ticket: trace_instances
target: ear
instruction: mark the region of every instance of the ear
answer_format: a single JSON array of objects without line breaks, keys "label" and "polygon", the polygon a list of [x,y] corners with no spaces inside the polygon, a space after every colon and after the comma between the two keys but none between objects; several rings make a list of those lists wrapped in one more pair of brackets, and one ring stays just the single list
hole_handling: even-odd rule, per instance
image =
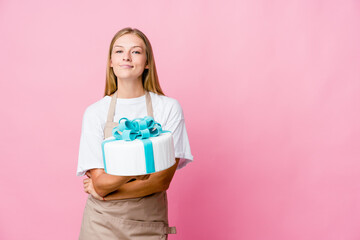
[{"label": "ear", "polygon": [[110,67],[113,67],[112,60],[110,58]]},{"label": "ear", "polygon": [[149,69],[149,65],[145,65],[145,69]]}]

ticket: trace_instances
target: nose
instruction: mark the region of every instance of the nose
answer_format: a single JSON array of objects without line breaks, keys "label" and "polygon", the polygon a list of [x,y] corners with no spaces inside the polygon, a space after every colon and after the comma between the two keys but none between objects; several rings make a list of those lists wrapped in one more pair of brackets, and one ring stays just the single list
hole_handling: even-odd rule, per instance
[{"label": "nose", "polygon": [[123,56],[123,60],[126,61],[130,61],[131,59],[130,60],[130,56],[129,52],[124,52]]}]

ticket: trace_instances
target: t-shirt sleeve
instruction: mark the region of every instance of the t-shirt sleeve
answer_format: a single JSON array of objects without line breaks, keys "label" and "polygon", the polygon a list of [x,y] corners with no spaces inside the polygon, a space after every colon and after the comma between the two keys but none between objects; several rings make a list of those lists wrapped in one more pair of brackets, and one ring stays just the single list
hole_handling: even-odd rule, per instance
[{"label": "t-shirt sleeve", "polygon": [[176,99],[172,107],[170,113],[169,118],[167,122],[163,128],[165,130],[171,131],[173,136],[175,153],[175,158],[180,158],[179,163],[177,169],[181,169],[182,168],[189,163],[193,161],[193,157],[191,153],[190,145],[187,133],[184,116],[183,111],[181,106]]},{"label": "t-shirt sleeve", "polygon": [[76,176],[83,176],[87,170],[95,168],[104,168],[102,157],[102,153],[101,144],[103,140],[103,129],[101,123],[99,119],[91,110],[92,109],[88,107],[85,111],[83,117],[81,133],[79,150],[77,171]]}]

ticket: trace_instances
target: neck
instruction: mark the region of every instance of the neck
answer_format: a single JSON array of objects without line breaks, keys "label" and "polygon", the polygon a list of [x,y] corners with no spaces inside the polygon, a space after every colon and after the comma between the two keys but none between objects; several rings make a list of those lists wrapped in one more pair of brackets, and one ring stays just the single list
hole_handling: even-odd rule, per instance
[{"label": "neck", "polygon": [[135,98],[143,96],[145,93],[145,91],[142,85],[142,82],[140,77],[138,80],[127,80],[117,78],[117,84],[118,88],[117,93],[117,98]]}]

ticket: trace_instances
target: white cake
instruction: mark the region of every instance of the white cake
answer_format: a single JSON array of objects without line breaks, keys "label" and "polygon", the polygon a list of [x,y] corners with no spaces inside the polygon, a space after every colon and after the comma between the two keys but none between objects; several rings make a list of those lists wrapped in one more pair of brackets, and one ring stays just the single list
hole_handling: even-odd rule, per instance
[{"label": "white cake", "polygon": [[[146,139],[136,139],[132,141],[118,140],[113,137],[106,138],[103,142],[102,147],[105,173],[121,176],[132,176],[148,174],[154,172],[158,172],[169,168],[175,164],[174,144],[171,132],[164,132],[157,136]],[[145,148],[144,143],[148,145],[151,140],[152,149],[146,160],[145,153]],[[147,154],[151,146],[147,145]],[[153,162],[151,155],[153,155]]]}]

